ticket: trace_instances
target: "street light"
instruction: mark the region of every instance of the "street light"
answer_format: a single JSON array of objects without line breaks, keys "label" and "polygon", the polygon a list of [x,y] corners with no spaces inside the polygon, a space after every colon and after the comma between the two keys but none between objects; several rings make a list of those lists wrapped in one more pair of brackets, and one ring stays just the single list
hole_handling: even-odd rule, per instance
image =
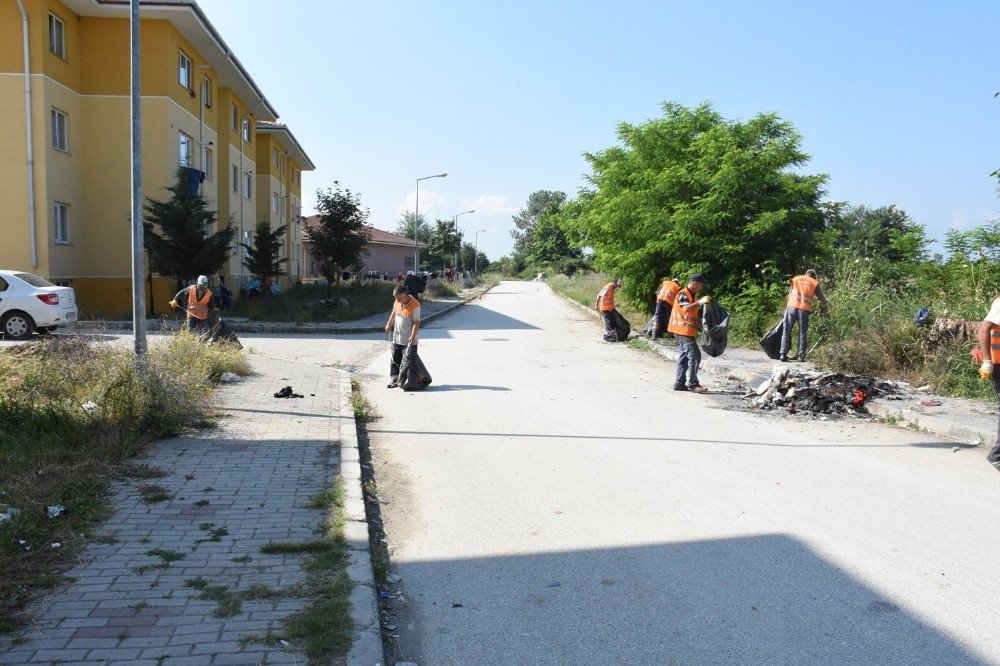
[{"label": "street light", "polygon": [[[475,209],[458,213],[453,216],[453,222],[455,225],[457,231],[458,231],[457,218],[462,215],[467,214],[475,213]],[[459,248],[456,254],[456,268],[457,270],[460,261],[461,251],[461,242],[463,235],[459,232],[460,239],[459,240]]]},{"label": "street light", "polygon": [[447,172],[416,179],[416,197],[415,208],[414,231],[414,273],[419,272],[419,243],[418,239],[419,219],[419,182],[423,180],[434,178],[442,178],[447,176]]},{"label": "street light", "polygon": [[474,275],[478,275],[478,234],[483,233],[487,231],[486,229],[482,229],[475,232],[475,242],[474,265]]}]

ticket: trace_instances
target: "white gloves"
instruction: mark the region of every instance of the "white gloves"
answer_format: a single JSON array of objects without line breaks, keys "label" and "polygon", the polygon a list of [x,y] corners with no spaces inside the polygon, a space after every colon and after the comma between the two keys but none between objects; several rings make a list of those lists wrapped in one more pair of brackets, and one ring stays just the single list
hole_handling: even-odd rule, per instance
[{"label": "white gloves", "polygon": [[982,379],[986,380],[990,379],[993,373],[994,366],[992,360],[984,360],[979,370],[979,374]]},{"label": "white gloves", "polygon": [[702,306],[707,304],[711,302],[712,298],[709,296],[704,296],[698,300],[697,303]]}]

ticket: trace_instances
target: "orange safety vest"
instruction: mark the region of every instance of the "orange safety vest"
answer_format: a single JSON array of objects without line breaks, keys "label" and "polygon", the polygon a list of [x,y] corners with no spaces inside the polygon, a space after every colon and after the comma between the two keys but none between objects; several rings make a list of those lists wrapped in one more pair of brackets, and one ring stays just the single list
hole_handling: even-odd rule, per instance
[{"label": "orange safety vest", "polygon": [[990,332],[990,357],[992,362],[996,365],[1000,366],[1000,328],[993,328]]},{"label": "orange safety vest", "polygon": [[696,304],[694,308],[685,312],[683,308],[678,305],[673,308],[670,318],[667,330],[671,333],[682,336],[693,337],[697,336],[697,329],[700,321],[699,312],[699,308],[696,303],[696,300],[687,287],[679,291],[679,294],[686,294],[689,303]]},{"label": "orange safety vest", "polygon": [[615,304],[614,293],[615,287],[614,283],[607,283],[599,294],[600,299],[599,308],[602,312],[610,311],[615,309]]},{"label": "orange safety vest", "polygon": [[672,280],[664,280],[656,300],[667,302],[670,306],[674,304],[681,287],[678,283]]},{"label": "orange safety vest", "polygon": [[787,307],[791,307],[807,311],[811,311],[811,305],[813,301],[817,287],[819,283],[817,280],[805,275],[801,275],[790,279],[792,287],[787,300]]},{"label": "orange safety vest", "polygon": [[197,298],[197,289],[196,285],[191,285],[188,289],[187,303],[186,307],[188,318],[207,319],[208,313],[208,306],[213,293],[206,288],[205,293],[200,302]]}]

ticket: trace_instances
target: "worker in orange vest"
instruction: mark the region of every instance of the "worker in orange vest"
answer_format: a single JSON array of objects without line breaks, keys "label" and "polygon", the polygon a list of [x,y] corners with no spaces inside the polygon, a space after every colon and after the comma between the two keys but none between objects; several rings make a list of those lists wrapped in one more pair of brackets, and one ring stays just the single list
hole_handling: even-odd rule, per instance
[{"label": "worker in orange vest", "polygon": [[611,282],[606,283],[597,296],[595,303],[595,309],[599,310],[604,321],[605,329],[605,340],[613,340],[617,339],[615,327],[615,314],[616,310],[615,295],[616,289],[620,288],[622,284],[622,278],[617,278]]},{"label": "worker in orange vest", "polygon": [[701,352],[698,346],[696,337],[700,323],[699,306],[712,302],[710,296],[695,298],[705,285],[702,275],[698,273],[691,276],[686,287],[679,291],[675,300],[667,330],[678,338],[679,346],[679,355],[674,385],[674,391],[690,391],[704,394],[708,390],[699,384],[698,373],[701,357]]},{"label": "worker in orange vest", "polygon": [[681,289],[681,287],[677,280],[671,279],[665,279],[662,283],[657,298],[652,327],[651,336],[654,339],[662,337],[664,331],[668,326],[671,314],[676,298]]},{"label": "worker in orange vest", "polygon": [[[980,352],[983,358],[979,371],[980,377],[986,380],[991,380],[999,401],[1000,399],[1000,294],[994,300],[989,312],[979,328],[978,337]],[[996,443],[987,456],[988,461],[1000,472],[1000,422],[998,422],[998,435]]]},{"label": "worker in orange vest", "polygon": [[809,319],[814,300],[818,298],[821,304],[821,308],[824,314],[827,308],[827,301],[818,281],[816,270],[810,269],[803,274],[790,278],[791,286],[787,299],[782,330],[782,336],[779,359],[783,362],[787,362],[790,348],[792,328],[798,322],[797,361],[805,361]]},{"label": "worker in orange vest", "polygon": [[214,295],[208,287],[208,278],[204,274],[197,277],[196,285],[186,287],[179,291],[169,303],[170,307],[184,309],[187,315],[186,322],[187,329],[191,331],[201,330],[207,326],[207,321],[210,311],[218,311],[219,307]]}]

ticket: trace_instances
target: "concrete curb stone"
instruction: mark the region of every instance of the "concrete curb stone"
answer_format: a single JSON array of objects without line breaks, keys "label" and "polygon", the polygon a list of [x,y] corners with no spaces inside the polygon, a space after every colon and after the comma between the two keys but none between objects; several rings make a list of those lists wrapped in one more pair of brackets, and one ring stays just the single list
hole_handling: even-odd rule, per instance
[{"label": "concrete curb stone", "polygon": [[[960,441],[968,445],[991,448],[997,444],[997,429],[993,415],[979,414],[971,401],[920,393],[921,400],[932,399],[942,402],[937,413],[925,412],[910,399],[905,401],[876,399],[865,404],[872,415],[885,419],[898,427],[907,428],[913,427],[941,437]],[[765,373],[718,359],[703,359],[700,370],[726,380],[730,375],[754,387],[770,377],[770,373]],[[648,346],[665,359],[676,362],[679,355],[676,350],[655,343]],[[573,305],[600,320],[600,315],[591,308],[587,307],[552,289],[552,291]]]}]

